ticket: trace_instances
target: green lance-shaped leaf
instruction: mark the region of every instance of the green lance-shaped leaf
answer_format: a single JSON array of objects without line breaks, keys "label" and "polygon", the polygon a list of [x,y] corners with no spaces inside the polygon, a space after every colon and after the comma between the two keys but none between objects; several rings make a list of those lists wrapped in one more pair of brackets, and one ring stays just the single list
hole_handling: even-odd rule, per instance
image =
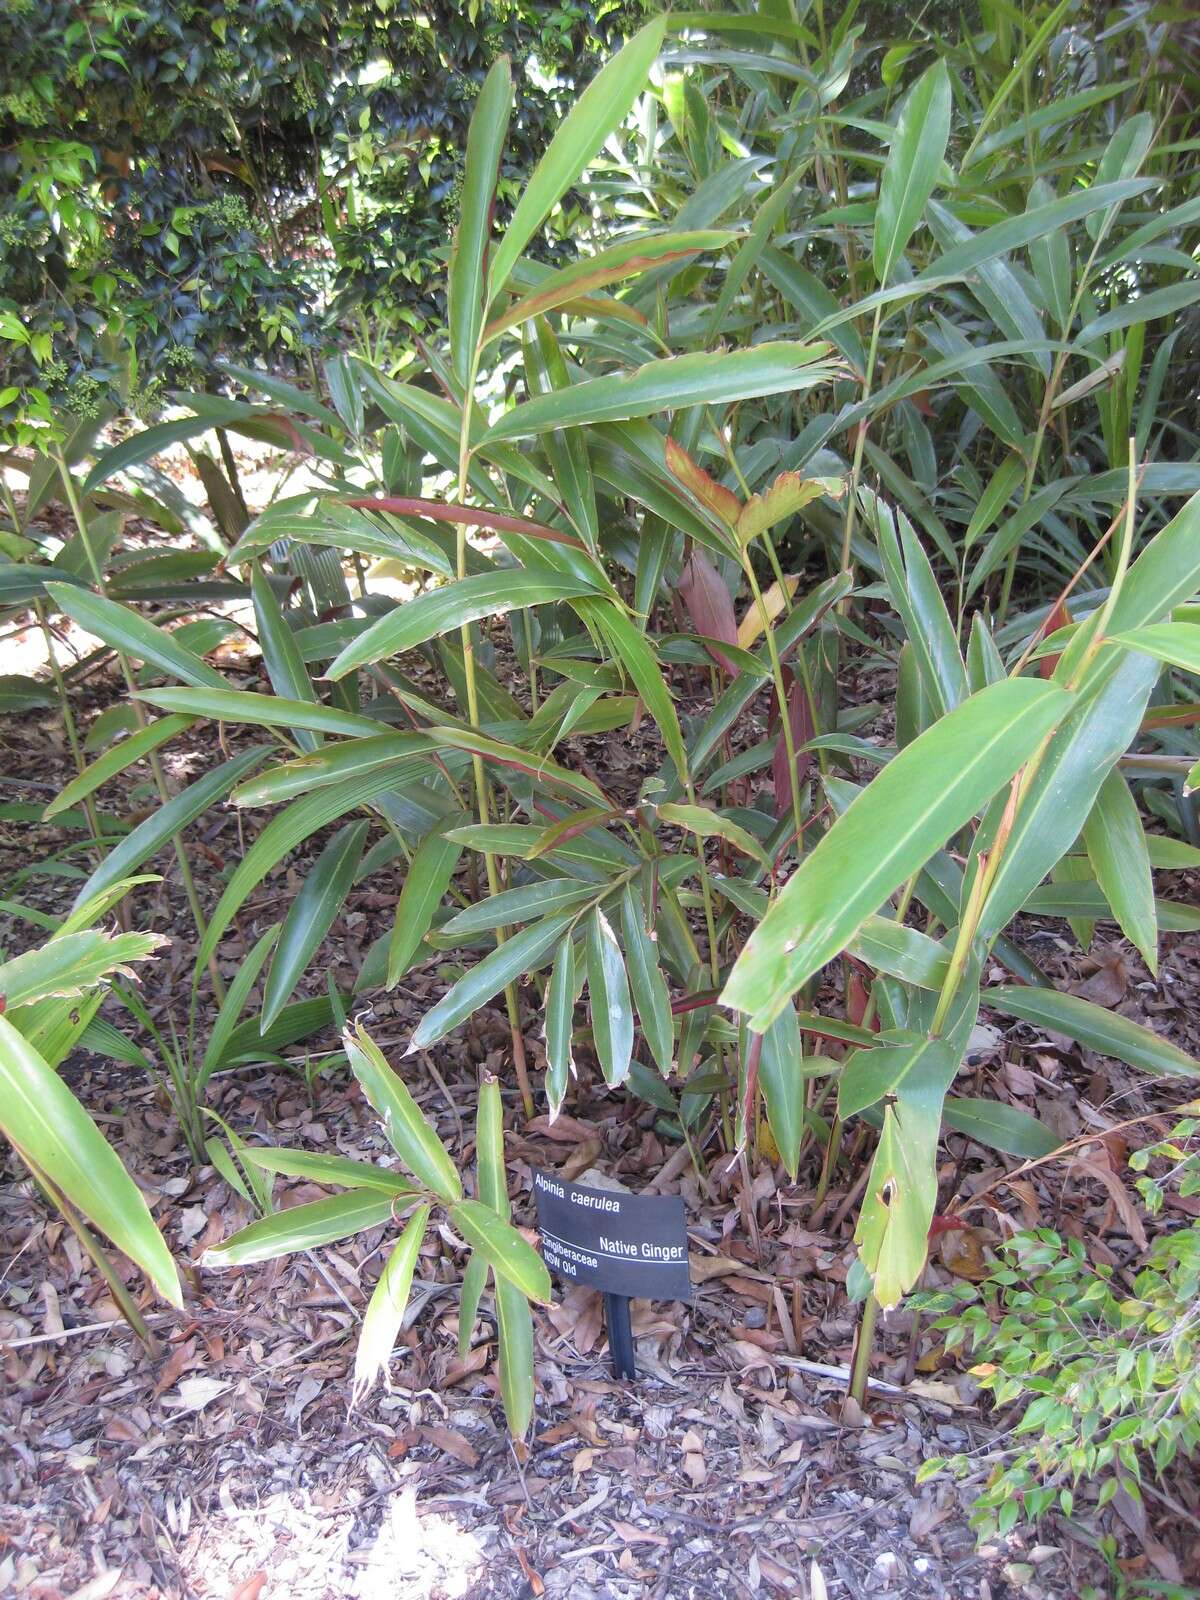
[{"label": "green lance-shaped leaf", "polygon": [[79,803],[110,779],[193,725],[195,718],[187,715],[176,715],[162,718],[143,727],[111,747],[95,760],[48,805],[44,814],[47,820]]},{"label": "green lance-shaped leaf", "polygon": [[[316,703],[317,698],[292,629],[288,624],[279,600],[256,560],[251,567],[251,588],[260,648],[274,694],[285,699]],[[304,750],[316,749],[320,739],[309,729],[297,726],[297,741]]]},{"label": "green lance-shaped leaf", "polygon": [[503,55],[491,66],[476,103],[469,126],[460,211],[448,276],[447,310],[454,375],[463,391],[470,387],[487,304],[487,265],[495,191],[514,98],[509,60]]},{"label": "green lance-shaped leaf", "polygon": [[1110,643],[1141,652],[1200,677],[1200,627],[1193,623],[1181,622],[1150,625],[1114,635]]},{"label": "green lance-shaped leaf", "polygon": [[675,825],[702,838],[719,837],[764,867],[769,867],[769,858],[757,840],[738,824],[714,809],[703,805],[667,802],[657,808],[657,816],[664,822]]},{"label": "green lance-shaped leaf", "polygon": [[702,404],[721,404],[809,388],[837,376],[835,367],[823,360],[830,346],[777,340],[734,352],[698,352],[649,362],[632,372],[590,379],[539,396],[502,414],[484,436],[484,443],[538,434],[549,430],[607,422],[619,422]]},{"label": "green lance-shaped leaf", "polygon": [[130,608],[108,598],[71,585],[52,583],[45,587],[57,606],[87,631],[115,649],[158,668],[169,676],[197,686],[225,688],[221,674],[173,639],[170,633],[148,621]]},{"label": "green lance-shaped leaf", "polygon": [[658,18],[639,31],[588,85],[556,132],[549,147],[525,185],[515,211],[494,254],[489,277],[489,300],[503,289],[519,257],[557,203],[578,178],[609,137],[620,126],[646,82],[649,71],[662,45],[666,21]]},{"label": "green lance-shaped leaf", "polygon": [[800,865],[739,956],[721,1000],[749,1014],[755,1031],[765,1030],[793,992],[845,947],[862,924],[1011,778],[1070,707],[1073,698],[1057,685],[1013,678],[979,691],[909,744],[867,786]]},{"label": "green lance-shaped leaf", "polygon": [[687,231],[637,234],[548,274],[487,325],[482,338],[486,344],[507,329],[547,313],[600,289],[662,264],[683,259],[701,252],[720,249],[739,237],[729,230],[691,230]]},{"label": "green lance-shaped leaf", "polygon": [[627,884],[622,894],[621,907],[622,932],[629,979],[642,1033],[656,1063],[664,1077],[670,1076],[674,1055],[674,1033],[669,990],[658,960],[658,943],[645,926],[642,897],[632,884]]},{"label": "green lance-shaped leaf", "polygon": [[457,912],[441,925],[440,932],[448,938],[463,939],[501,927],[517,925],[578,905],[597,895],[595,883],[583,883],[571,878],[541,880],[492,895]]},{"label": "green lance-shaped leaf", "polygon": [[479,1303],[487,1282],[489,1271],[486,1258],[473,1251],[467,1263],[460,1292],[458,1338],[458,1351],[460,1360],[465,1360],[471,1346],[471,1338],[477,1318]]},{"label": "green lance-shaped leaf", "polygon": [[136,976],[127,963],[145,958],[169,941],[157,934],[132,933],[113,935],[94,929],[61,935],[0,965],[0,998],[8,1010],[47,997],[71,998],[79,996],[111,976],[120,975],[132,978]]},{"label": "green lance-shaped leaf", "polygon": [[397,905],[395,919],[388,946],[387,987],[392,988],[408,970],[422,941],[432,925],[434,916],[456,870],[463,848],[461,843],[445,838],[445,831],[457,818],[452,817],[437,826],[421,841],[413,855]]},{"label": "green lance-shaped leaf", "polygon": [[265,989],[260,1029],[264,1034],[279,1015],[311,959],[338,914],[353,883],[369,825],[366,819],[345,826],[329,841],[309,873],[286,918],[275,949]]},{"label": "green lance-shaped leaf", "polygon": [[387,1170],[365,1162],[303,1150],[271,1147],[252,1148],[247,1146],[240,1152],[245,1158],[266,1171],[346,1188],[375,1190],[397,1197],[413,1196],[416,1192],[410,1183]]},{"label": "green lance-shaped leaf", "polygon": [[[1154,661],[1141,653],[1105,648],[1088,669],[1077,705],[1054,734],[1024,795],[981,914],[979,935],[990,940],[1003,929],[1057,862],[1071,848],[1084,825],[1104,779],[1134,739],[1158,673]],[[1194,495],[1145,548],[1129,570],[1108,622],[1113,635],[1145,628],[1188,600],[1200,585],[1200,495]],[[986,848],[1004,805],[1000,800],[981,826],[976,845]]]},{"label": "green lance-shaped leaf", "polygon": [[[507,1275],[496,1275],[496,1307],[499,1335],[499,1379],[501,1395],[509,1428],[515,1436],[522,1436],[528,1428],[533,1406],[533,1355],[532,1322],[526,1290]],[[481,1087],[476,1122],[477,1169],[480,1201],[507,1225],[510,1212],[504,1156],[502,1100],[498,1081],[488,1077]],[[460,1311],[460,1343],[469,1337],[490,1254],[478,1245],[467,1268]],[[527,1274],[533,1269],[527,1259],[523,1265]],[[541,1274],[533,1274],[540,1285]],[[512,1244],[505,1234],[504,1244]]]},{"label": "green lance-shaped leaf", "polygon": [[794,1180],[797,1172],[800,1148],[805,1126],[807,1083],[802,1037],[794,1007],[788,1004],[763,1034],[759,1062],[758,1081],[764,1097],[768,1127],[785,1167]]},{"label": "green lance-shaped leaf", "polygon": [[623,958],[611,926],[598,906],[590,916],[587,932],[587,971],[589,1000],[595,1047],[606,1082],[611,1086],[619,1085],[628,1076],[633,1044],[633,1016],[628,982]]},{"label": "green lance-shaped leaf", "polygon": [[881,285],[887,285],[937,183],[950,132],[952,97],[947,64],[939,59],[913,86],[901,107],[881,181],[875,219],[873,254],[876,277]]},{"label": "green lance-shaped leaf", "polygon": [[342,650],[324,675],[335,682],[361,666],[403,654],[418,645],[474,621],[539,604],[556,602],[595,592],[597,587],[575,578],[552,573],[538,573],[523,568],[482,573],[424,593],[383,616]]},{"label": "green lance-shaped leaf", "polygon": [[574,1008],[578,992],[573,940],[568,936],[562,939],[556,952],[549,982],[546,990],[544,1032],[547,1061],[545,1088],[552,1121],[560,1112],[573,1067],[572,1047]]},{"label": "green lance-shaped leaf", "polygon": [[388,1140],[419,1182],[449,1204],[462,1196],[462,1187],[456,1167],[406,1086],[390,1067],[379,1048],[360,1025],[346,1030],[343,1041],[351,1067],[368,1101],[381,1119]]},{"label": "green lance-shaped leaf", "polygon": [[899,540],[890,508],[873,495],[868,502],[892,602],[905,627],[906,639],[914,654],[925,695],[940,715],[960,704],[970,692],[955,630],[931,566],[907,517],[899,514]]},{"label": "green lance-shaped leaf", "polygon": [[34,1046],[5,1018],[0,1016],[0,1129],[31,1168],[40,1173],[144,1271],[168,1302],[182,1308],[182,1297],[176,1267],[138,1188],[87,1112]]},{"label": "green lance-shaped leaf", "polygon": [[487,1205],[479,1201],[460,1200],[449,1208],[450,1221],[469,1245],[482,1253],[497,1276],[508,1281],[530,1300],[544,1304],[551,1300],[551,1286],[548,1272],[541,1258],[516,1229]]},{"label": "green lance-shaped leaf", "polygon": [[577,604],[576,608],[587,622],[596,626],[607,645],[631,679],[648,712],[658,726],[668,753],[680,775],[687,772],[687,757],[673,698],[664,680],[656,657],[644,634],[616,607],[604,601],[588,599]]},{"label": "green lance-shaped leaf", "polygon": [[985,1146],[1025,1160],[1040,1159],[1058,1148],[1062,1140],[1048,1126],[1018,1107],[994,1100],[965,1097],[949,1097],[943,1107],[943,1126],[969,1136]]},{"label": "green lance-shaped leaf", "polygon": [[1002,986],[985,990],[984,997],[988,1006],[1059,1033],[1103,1054],[1110,1055],[1157,1076],[1200,1077],[1200,1063],[1182,1049],[1146,1027],[1083,998],[1048,989]]},{"label": "green lance-shaped leaf", "polygon": [[[507,1424],[513,1437],[522,1438],[528,1430],[534,1407],[534,1347],[532,1317],[529,1299],[516,1284],[499,1275],[495,1284],[495,1301],[498,1327],[500,1391]],[[487,1260],[481,1251],[474,1259]],[[549,1285],[547,1281],[547,1300],[549,1296]]]},{"label": "green lance-shaped leaf", "polygon": [[1082,833],[1094,875],[1124,933],[1141,953],[1152,974],[1157,972],[1157,924],[1152,871],[1144,832],[1134,797],[1121,773],[1114,769],[1105,778]]},{"label": "green lance-shaped leaf", "polygon": [[303,699],[289,699],[278,693],[272,695],[226,688],[216,689],[188,687],[141,691],[137,697],[163,709],[184,713],[190,717],[207,717],[217,720],[263,727],[279,727],[291,730],[311,730],[350,737],[372,737],[381,734],[381,724],[370,717]]},{"label": "green lance-shaped leaf", "polygon": [[541,966],[564,932],[574,921],[574,911],[548,917],[523,929],[500,945],[464,974],[441,1000],[425,1014],[412,1037],[410,1051],[426,1048],[446,1035],[510,983]]},{"label": "green lance-shaped leaf", "polygon": [[209,1248],[202,1257],[202,1265],[217,1268],[258,1263],[341,1240],[391,1220],[396,1202],[395,1195],[360,1189],[350,1191],[274,1213],[251,1224],[220,1245]]},{"label": "green lance-shaped leaf", "polygon": [[220,1066],[254,986],[279,934],[281,925],[276,923],[265,931],[242,961],[219,1009],[206,1046],[197,1078],[198,1089],[202,1089],[215,1070]]},{"label": "green lance-shaped leaf", "polygon": [[172,837],[226,796],[239,780],[270,753],[265,747],[253,747],[210,771],[162,806],[121,840],[81,887],[74,903],[77,907],[99,892],[125,877],[169,842]]},{"label": "green lance-shaped leaf", "polygon": [[356,1349],[351,1404],[355,1405],[362,1399],[382,1374],[387,1388],[388,1365],[407,1307],[414,1275],[430,1212],[428,1204],[415,1209],[398,1242],[391,1253],[368,1304]]}]

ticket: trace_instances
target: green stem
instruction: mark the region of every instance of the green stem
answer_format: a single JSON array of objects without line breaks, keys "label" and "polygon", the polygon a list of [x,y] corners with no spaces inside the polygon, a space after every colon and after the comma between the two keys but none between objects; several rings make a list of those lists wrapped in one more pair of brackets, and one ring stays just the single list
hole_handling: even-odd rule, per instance
[{"label": "green stem", "polygon": [[[868,419],[864,416],[857,429],[841,548],[841,570],[852,571],[852,542],[857,512],[857,495],[861,474]],[[871,396],[879,342],[882,306],[877,306],[874,314],[863,391],[862,402],[865,407]]]},{"label": "green stem", "polygon": [[114,1269],[102,1246],[67,1199],[43,1171],[34,1168],[35,1175],[73,1231],[107,1285],[122,1315],[152,1359],[158,1355],[158,1343],[150,1331],[131,1294]]},{"label": "green stem", "polygon": [[873,1350],[875,1329],[879,1308],[877,1300],[873,1294],[869,1294],[864,1306],[856,1343],[849,1389],[849,1395],[864,1411],[866,1406],[870,1364]]}]

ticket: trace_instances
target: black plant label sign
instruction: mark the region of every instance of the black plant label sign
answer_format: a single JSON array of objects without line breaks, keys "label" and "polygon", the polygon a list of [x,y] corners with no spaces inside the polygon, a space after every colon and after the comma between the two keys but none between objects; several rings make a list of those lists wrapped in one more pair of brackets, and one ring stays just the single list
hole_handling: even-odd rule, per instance
[{"label": "black plant label sign", "polygon": [[587,1188],[535,1170],[533,1179],[545,1264],[567,1282],[589,1285],[612,1295],[652,1299],[692,1300],[684,1203],[680,1196],[645,1196]]}]

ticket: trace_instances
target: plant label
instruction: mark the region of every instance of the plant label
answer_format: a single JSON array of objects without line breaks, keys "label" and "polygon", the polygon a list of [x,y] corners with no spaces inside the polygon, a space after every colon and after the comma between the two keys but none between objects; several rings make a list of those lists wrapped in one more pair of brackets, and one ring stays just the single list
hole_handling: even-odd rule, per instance
[{"label": "plant label", "polygon": [[689,1272],[684,1202],[680,1196],[639,1196],[623,1192],[586,1188],[535,1170],[533,1184],[546,1265],[567,1282],[587,1285],[618,1296],[691,1301],[692,1293]]}]

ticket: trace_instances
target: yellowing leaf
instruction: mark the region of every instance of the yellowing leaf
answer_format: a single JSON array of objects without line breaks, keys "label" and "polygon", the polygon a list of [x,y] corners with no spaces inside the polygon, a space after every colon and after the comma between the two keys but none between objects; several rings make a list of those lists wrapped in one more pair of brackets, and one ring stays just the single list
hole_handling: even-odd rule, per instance
[{"label": "yellowing leaf", "polygon": [[[756,603],[752,603],[747,609],[738,627],[736,642],[741,649],[749,649],[763,631],[762,613]],[[763,594],[763,601],[768,623],[773,623],[782,612],[785,605],[784,593],[777,580]],[[799,575],[792,574],[785,577],[788,600],[794,595],[799,582]]]}]

